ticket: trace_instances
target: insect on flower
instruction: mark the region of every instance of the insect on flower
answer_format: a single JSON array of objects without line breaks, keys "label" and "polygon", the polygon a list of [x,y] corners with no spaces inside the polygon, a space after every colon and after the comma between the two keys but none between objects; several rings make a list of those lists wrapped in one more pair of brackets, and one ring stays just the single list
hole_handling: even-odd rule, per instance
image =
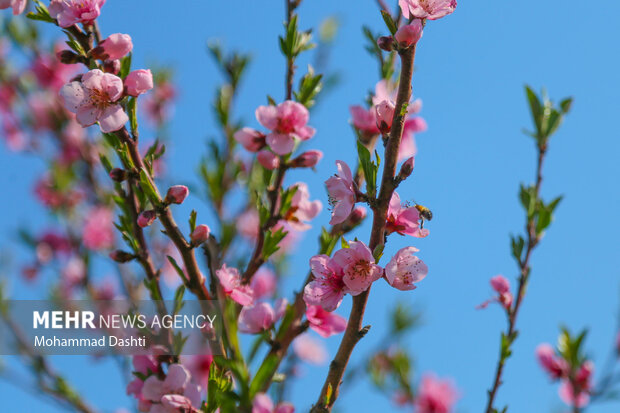
[{"label": "insect on flower", "polygon": [[428,208],[424,206],[417,204],[413,205],[418,211],[421,218],[420,228],[423,228],[424,222],[424,220],[431,221],[433,217],[433,215],[432,211]]}]

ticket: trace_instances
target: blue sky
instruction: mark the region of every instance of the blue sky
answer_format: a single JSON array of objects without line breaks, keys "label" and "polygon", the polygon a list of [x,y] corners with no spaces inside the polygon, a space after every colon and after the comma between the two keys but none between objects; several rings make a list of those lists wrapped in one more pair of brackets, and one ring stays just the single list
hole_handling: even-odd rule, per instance
[{"label": "blue sky", "polygon": [[[413,177],[400,189],[401,197],[412,198],[431,207],[436,217],[429,225],[431,236],[423,240],[391,238],[386,250],[387,257],[403,246],[415,244],[431,272],[415,292],[398,292],[380,283],[372,292],[365,321],[373,326],[370,334],[360,343],[357,360],[382,339],[387,309],[398,298],[424,310],[424,325],[407,340],[407,345],[416,356],[416,373],[431,371],[454,378],[462,394],[458,412],[481,412],[496,361],[500,328],[504,329],[504,317],[496,306],[480,312],[473,308],[491,294],[487,279],[501,272],[513,281],[517,272],[509,254],[509,234],[520,231],[524,221],[517,200],[518,183],[533,181],[535,155],[533,143],[520,130],[531,127],[522,87],[527,82],[537,89],[545,86],[556,100],[572,94],[575,98],[573,111],[551,143],[542,194],[548,198],[565,194],[553,225],[534,255],[532,279],[519,319],[520,336],[515,345],[498,398],[498,405],[509,403],[511,412],[563,412],[555,386],[550,384],[535,362],[534,348],[543,341],[555,342],[561,323],[575,331],[590,326],[586,347],[599,368],[608,355],[615,332],[619,293],[618,241],[620,197],[618,189],[620,140],[617,125],[620,86],[618,49],[620,3],[608,1],[604,13],[587,13],[582,2],[526,0],[515,2],[461,1],[454,15],[428,25],[418,50],[413,86],[415,95],[424,100],[423,115],[430,129],[417,137],[419,152]],[[250,52],[254,58],[240,95],[236,111],[252,126],[258,126],[253,118],[254,107],[265,102],[265,95],[283,96],[284,63],[276,45],[283,18],[282,2],[242,0],[237,2],[187,0],[177,7],[161,0],[129,2],[107,1],[100,22],[104,35],[125,31],[133,36],[135,68],[154,61],[174,66],[180,94],[172,127],[171,175],[183,179],[194,173],[202,155],[205,139],[215,134],[210,104],[220,77],[205,52],[207,39],[220,38],[226,46]],[[382,22],[374,2],[306,0],[299,11],[301,28],[314,27],[326,17],[335,15],[342,25],[331,54],[330,68],[341,75],[341,83],[312,113],[311,124],[319,130],[310,145],[326,152],[318,173],[297,173],[289,181],[308,180],[313,197],[325,200],[323,182],[333,171],[336,158],[354,163],[356,152],[348,120],[348,106],[361,102],[377,80],[375,64],[363,49],[362,23],[383,31]],[[8,152],[3,146],[0,150],[0,184],[12,201],[3,203],[0,221],[0,238],[3,248],[11,246],[15,229],[21,224],[45,223],[45,217],[31,195],[32,183],[44,166],[36,160]],[[93,403],[106,411],[129,403],[114,367],[80,357],[57,357],[55,362]],[[390,401],[363,383],[341,395],[338,412],[373,411],[390,407]],[[326,369],[307,366],[304,378],[294,387],[292,399],[302,412],[316,399]],[[322,212],[291,266],[291,289],[307,271],[307,261],[315,249],[316,231],[330,219],[326,210]],[[0,381],[0,395],[7,410],[59,412]],[[618,405],[594,405],[589,411],[596,413],[618,412]],[[188,207],[207,209],[196,196]],[[337,347],[338,338],[327,340],[332,355]],[[349,298],[338,312],[348,314]],[[369,232],[367,226],[358,233],[363,240]]]}]

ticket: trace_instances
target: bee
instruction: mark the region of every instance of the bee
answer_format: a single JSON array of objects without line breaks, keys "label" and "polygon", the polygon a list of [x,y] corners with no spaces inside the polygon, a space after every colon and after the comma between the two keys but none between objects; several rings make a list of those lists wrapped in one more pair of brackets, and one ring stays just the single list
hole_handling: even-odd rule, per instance
[{"label": "bee", "polygon": [[424,220],[432,221],[433,215],[432,211],[428,208],[424,206],[415,203],[414,207],[418,210],[419,214],[422,219],[421,220],[420,228],[423,228],[424,222]]}]

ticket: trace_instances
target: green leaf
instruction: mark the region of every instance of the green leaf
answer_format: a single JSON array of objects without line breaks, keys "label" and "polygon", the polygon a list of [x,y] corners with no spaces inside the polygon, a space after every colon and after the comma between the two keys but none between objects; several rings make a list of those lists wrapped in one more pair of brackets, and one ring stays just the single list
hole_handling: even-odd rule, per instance
[{"label": "green leaf", "polygon": [[179,286],[175,292],[174,299],[174,303],[173,314],[178,314],[184,305],[183,298],[185,291],[185,287],[183,284]]},{"label": "green leaf", "polygon": [[279,360],[277,356],[273,354],[266,357],[259,368],[254,377],[250,385],[249,393],[250,399],[254,399],[252,398],[265,387],[265,385],[271,378],[275,374],[278,364],[279,366]]},{"label": "green leaf", "polygon": [[195,210],[191,210],[189,221],[190,233],[194,231],[196,227],[197,213]]},{"label": "green leaf", "polygon": [[146,170],[142,169],[140,172],[140,186],[142,190],[147,196],[151,203],[155,206],[159,205],[160,201],[159,196],[156,191],[148,177]]},{"label": "green leaf", "polygon": [[130,97],[127,103],[127,110],[130,123],[130,126],[132,134],[134,135],[136,134],[138,130],[137,111],[137,99],[134,97]]},{"label": "green leaf", "polygon": [[386,25],[392,36],[395,35],[398,29],[396,24],[393,20],[390,14],[384,10],[380,10],[384,21]]},{"label": "green leaf", "polygon": [[170,263],[173,267],[177,273],[181,278],[181,280],[185,280],[186,277],[184,272],[180,266],[179,266],[174,258],[168,255],[167,258]]},{"label": "green leaf", "polygon": [[364,173],[368,195],[369,197],[374,197],[376,193],[376,183],[377,177],[378,167],[375,163],[371,161],[370,152],[358,139],[357,144],[358,154],[360,166],[361,166]]},{"label": "green leaf", "polygon": [[265,261],[281,248],[277,245],[284,239],[284,237],[289,233],[282,228],[278,228],[277,230],[270,230],[266,231],[264,245],[263,244],[262,256]]},{"label": "green leaf", "polygon": [[121,65],[120,70],[118,76],[122,79],[124,80],[130,72],[131,70],[132,57],[132,53],[129,53],[129,54],[121,59]]},{"label": "green leaf", "polygon": [[385,246],[385,244],[379,244],[373,251],[373,256],[375,260],[375,261],[377,264],[380,260],[383,254]]}]

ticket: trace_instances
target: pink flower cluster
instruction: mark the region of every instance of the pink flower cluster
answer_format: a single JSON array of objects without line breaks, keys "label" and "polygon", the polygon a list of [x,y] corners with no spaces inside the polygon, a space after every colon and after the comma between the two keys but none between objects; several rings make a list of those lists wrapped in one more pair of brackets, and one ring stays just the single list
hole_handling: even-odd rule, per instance
[{"label": "pink flower cluster", "polygon": [[63,99],[66,109],[75,114],[78,123],[84,127],[90,126],[98,122],[103,133],[110,133],[120,129],[130,120],[120,104],[120,100],[126,95],[136,96],[149,90],[153,86],[152,75],[149,71],[140,70],[132,72],[128,75],[124,83],[122,79],[110,73],[105,73],[98,69],[94,69],[81,76],[81,80],[72,81],[61,88],[60,94]]},{"label": "pink flower cluster", "polygon": [[127,385],[127,394],[133,395],[138,401],[138,408],[141,412],[156,413],[177,413],[181,411],[189,413],[198,413],[201,402],[201,388],[193,382],[190,372],[181,364],[172,364],[168,367],[165,378],[161,379],[157,373],[161,371],[161,367],[156,362],[154,358],[149,356],[134,356],[133,361],[134,371],[141,375]]},{"label": "pink flower cluster", "polygon": [[399,250],[384,269],[376,265],[370,249],[362,242],[354,241],[349,243],[349,248],[343,248],[336,252],[332,258],[325,255],[319,255],[311,258],[310,265],[314,278],[304,289],[304,299],[309,306],[317,305],[329,312],[334,311],[340,304],[345,294],[357,295],[367,290],[373,282],[384,276],[390,285],[401,290],[412,290],[416,288],[414,284],[424,279],[428,272],[427,266],[418,258],[412,254],[418,251],[415,247],[409,247]]},{"label": "pink flower cluster", "polygon": [[106,0],[51,0],[50,4],[48,8],[51,16],[57,20],[60,27],[67,28],[80,23],[87,24],[91,24],[99,17],[101,8],[105,3]]},{"label": "pink flower cluster", "polygon": [[434,20],[441,18],[454,12],[454,11],[457,6],[457,0],[399,0],[399,5],[402,10],[403,16],[408,19],[412,18]]},{"label": "pink flower cluster", "polygon": [[386,229],[387,234],[396,233],[403,235],[408,235],[420,238],[423,238],[429,235],[429,230],[421,228],[421,218],[417,208],[410,206],[403,206],[399,194],[394,192],[389,204],[388,211]]},{"label": "pink flower cluster", "polygon": [[414,402],[417,413],[448,413],[452,412],[455,403],[459,396],[458,392],[450,380],[441,380],[432,375],[425,375],[422,379]]},{"label": "pink flower cluster", "polygon": [[[350,111],[353,125],[358,131],[364,140],[369,140],[380,133],[385,134],[390,132],[392,125],[397,90],[394,85],[389,84],[386,80],[382,80],[377,83],[372,101],[372,107],[368,109],[358,105],[350,106]],[[398,157],[399,161],[415,155],[417,151],[415,143],[414,134],[420,132],[424,132],[427,128],[426,123],[422,117],[412,116],[421,111],[422,104],[421,100],[417,99],[409,103],[407,112],[408,116],[405,122],[401,144]],[[410,41],[413,39],[412,34],[403,33],[397,37],[404,41]]]},{"label": "pink flower cluster", "polygon": [[[536,355],[540,365],[548,374],[552,380],[560,380],[559,396],[567,405],[582,408],[588,404],[590,399],[590,393],[592,389],[592,381],[594,365],[590,360],[586,360],[580,365],[571,368],[570,364],[563,358],[557,355],[554,349],[551,345],[545,343],[538,346],[536,350]],[[574,372],[570,371],[574,369]]]},{"label": "pink flower cluster", "polygon": [[305,106],[297,102],[288,100],[275,106],[259,106],[256,110],[256,118],[261,125],[271,132],[265,134],[250,128],[243,128],[235,133],[234,138],[249,151],[253,152],[257,152],[268,146],[275,155],[286,155],[292,152],[298,140],[304,141],[310,139],[315,133],[315,129],[307,125],[309,118],[309,113]]}]

